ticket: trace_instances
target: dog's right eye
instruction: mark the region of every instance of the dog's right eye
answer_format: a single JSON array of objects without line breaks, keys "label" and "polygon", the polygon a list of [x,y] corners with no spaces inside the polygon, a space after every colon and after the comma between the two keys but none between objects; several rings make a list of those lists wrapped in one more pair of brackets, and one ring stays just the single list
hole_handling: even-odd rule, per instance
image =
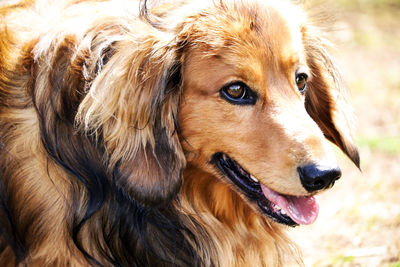
[{"label": "dog's right eye", "polygon": [[298,73],[300,74],[296,74],[296,82],[298,89],[301,94],[304,94],[307,88],[307,83],[308,75],[304,73]]},{"label": "dog's right eye", "polygon": [[234,82],[226,85],[220,90],[220,96],[229,102],[233,104],[244,105],[254,105],[256,102],[257,98],[257,94],[253,91],[245,84],[242,82]]}]

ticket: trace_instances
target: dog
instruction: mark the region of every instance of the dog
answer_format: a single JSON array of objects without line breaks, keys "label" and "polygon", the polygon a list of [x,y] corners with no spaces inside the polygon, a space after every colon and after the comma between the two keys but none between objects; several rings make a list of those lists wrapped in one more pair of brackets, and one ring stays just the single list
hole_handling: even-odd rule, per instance
[{"label": "dog", "polygon": [[351,134],[351,124],[340,75],[327,51],[329,44],[301,7],[285,1],[257,0],[184,1],[151,3],[145,1],[103,0],[61,1],[28,0],[0,7],[0,266],[283,266],[289,254],[298,254],[294,243],[284,234],[287,226],[308,225],[316,220],[319,207],[314,195],[331,187],[342,176],[329,143],[335,144],[359,167],[360,159]]}]

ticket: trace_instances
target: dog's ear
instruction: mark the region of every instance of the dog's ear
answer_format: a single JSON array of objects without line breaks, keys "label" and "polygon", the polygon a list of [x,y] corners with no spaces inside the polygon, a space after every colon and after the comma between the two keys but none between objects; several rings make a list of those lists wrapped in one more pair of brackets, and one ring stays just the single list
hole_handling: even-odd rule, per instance
[{"label": "dog's ear", "polygon": [[186,163],[182,148],[178,139],[177,127],[177,117],[180,94],[180,64],[175,51],[169,40],[150,26],[145,31],[147,36],[139,40],[130,40],[130,35],[125,39],[114,42],[105,50],[109,51],[106,60],[106,64],[98,63],[96,68],[89,69],[87,73],[97,72],[94,79],[89,83],[87,95],[81,103],[76,117],[78,126],[84,129],[87,134],[97,135],[96,140],[104,143],[110,174],[116,184],[124,192],[134,199],[145,205],[159,205],[167,202],[176,195],[180,187],[182,177],[182,171]]},{"label": "dog's ear", "polygon": [[339,73],[327,51],[327,42],[320,35],[317,30],[310,27],[303,27],[302,31],[303,35],[304,47],[307,59],[307,63],[311,71],[312,76],[307,87],[305,107],[308,113],[319,126],[326,138],[338,146],[354,163],[358,167],[360,167],[360,160],[358,151],[353,141],[351,130],[350,114],[345,97],[345,93]]}]

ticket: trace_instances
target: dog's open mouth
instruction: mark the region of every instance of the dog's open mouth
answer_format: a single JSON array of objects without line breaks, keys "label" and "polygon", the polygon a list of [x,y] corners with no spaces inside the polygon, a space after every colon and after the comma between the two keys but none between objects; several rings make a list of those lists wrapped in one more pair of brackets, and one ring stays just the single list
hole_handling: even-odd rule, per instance
[{"label": "dog's open mouth", "polygon": [[257,203],[262,212],[277,222],[291,226],[295,226],[299,224],[310,224],[314,222],[318,215],[319,207],[314,197],[309,197],[303,196],[299,197],[280,194],[277,192],[260,183],[257,179],[242,168],[239,164],[224,153],[219,152],[213,155],[213,161],[221,172],[226,176],[246,195],[249,200]]}]

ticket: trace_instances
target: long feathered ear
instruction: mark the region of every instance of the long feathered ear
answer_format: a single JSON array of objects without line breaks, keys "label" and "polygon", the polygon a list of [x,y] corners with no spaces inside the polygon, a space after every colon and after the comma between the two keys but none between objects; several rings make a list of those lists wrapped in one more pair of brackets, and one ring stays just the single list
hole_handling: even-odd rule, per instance
[{"label": "long feathered ear", "polygon": [[[90,135],[96,135],[95,139],[104,142],[110,174],[120,189],[134,199],[145,205],[157,205],[167,202],[178,192],[181,182],[182,171],[186,163],[184,155],[177,135],[177,117],[180,92],[180,63],[177,59],[176,52],[167,36],[160,33],[152,27],[147,25],[142,25],[146,34],[144,38],[132,40],[129,34],[123,35],[125,39],[114,42],[106,50],[113,55],[107,57],[107,63],[103,67],[101,63],[93,64],[87,69],[88,83],[88,92],[79,107],[76,119],[78,127]],[[91,81],[90,73],[96,73]]]},{"label": "long feathered ear", "polygon": [[339,147],[354,163],[359,169],[360,161],[358,150],[353,141],[351,133],[351,123],[349,120],[350,113],[348,109],[340,76],[326,49],[327,47],[326,41],[320,35],[317,30],[310,27],[302,27],[303,34],[304,46],[307,58],[307,63],[311,70],[312,77],[308,85],[308,89],[306,95],[306,108],[308,113],[319,126],[327,139],[331,141]]}]

